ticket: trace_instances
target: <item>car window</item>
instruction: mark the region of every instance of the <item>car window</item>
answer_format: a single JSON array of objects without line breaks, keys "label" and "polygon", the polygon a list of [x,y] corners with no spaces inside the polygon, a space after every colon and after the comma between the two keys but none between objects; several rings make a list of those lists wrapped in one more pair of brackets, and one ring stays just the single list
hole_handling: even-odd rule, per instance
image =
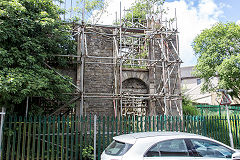
[{"label": "car window", "polygon": [[191,141],[193,145],[193,147],[196,152],[196,156],[201,157],[205,157],[222,158],[231,158],[232,155],[234,151],[231,150],[222,145],[211,141],[199,139],[192,139]]},{"label": "car window", "polygon": [[132,146],[132,144],[125,143],[117,141],[113,141],[106,149],[105,152],[107,155],[111,155],[118,156],[125,154]]},{"label": "car window", "polygon": [[146,152],[145,157],[157,157],[180,156],[189,156],[187,148],[184,140],[182,139],[176,139],[172,140],[162,141],[157,143],[153,146]]}]

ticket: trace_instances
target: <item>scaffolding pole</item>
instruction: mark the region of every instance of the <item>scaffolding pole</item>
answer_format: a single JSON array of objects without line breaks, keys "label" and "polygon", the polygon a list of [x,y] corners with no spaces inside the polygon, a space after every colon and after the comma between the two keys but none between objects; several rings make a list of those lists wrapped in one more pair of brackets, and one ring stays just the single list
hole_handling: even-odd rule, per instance
[{"label": "scaffolding pole", "polygon": [[[84,100],[92,98],[108,99],[112,99],[115,116],[117,114],[122,115],[123,111],[123,107],[130,106],[123,103],[127,102],[127,99],[132,99],[132,106],[139,106],[138,101],[134,101],[134,99],[146,99],[153,104],[157,102],[160,104],[165,115],[173,114],[172,108],[176,106],[180,116],[182,115],[181,96],[180,91],[176,92],[176,89],[180,90],[180,67],[181,61],[179,57],[179,41],[178,36],[176,10],[175,11],[175,15],[176,29],[173,29],[173,23],[167,20],[163,21],[161,15],[160,20],[156,20],[152,17],[148,17],[147,21],[140,24],[139,22],[135,22],[132,11],[124,10],[132,13],[132,19],[126,24],[127,20],[122,18],[122,5],[120,1],[119,25],[117,25],[117,12],[116,15],[116,25],[101,25],[97,24],[91,25],[84,23],[84,6],[82,13],[82,24],[77,24],[77,31],[75,27],[73,35],[77,35],[78,46],[77,55],[55,55],[70,57],[77,61],[71,61],[77,65],[77,88],[81,89],[76,94],[80,94],[79,109],[79,116],[83,116]],[[106,65],[113,68],[113,76],[114,80],[112,84],[112,89],[111,93],[105,93],[100,91],[99,93],[85,93],[85,82],[84,74],[87,66],[96,64],[97,66]],[[137,69],[142,68],[146,71],[148,71],[149,85],[147,94],[139,94],[131,93],[127,96],[124,92],[123,83],[125,71],[124,68]],[[91,43],[88,43],[90,36],[95,36],[104,37],[107,41],[112,43],[112,55],[107,56],[100,53],[94,54],[91,53]],[[152,13],[149,9],[147,13]],[[104,32],[107,30],[108,30],[113,32]],[[136,26],[140,26],[137,29]]]},{"label": "scaffolding pole", "polygon": [[122,117],[122,106],[123,108],[122,99],[123,101],[122,96],[122,61],[123,63],[122,56],[123,58],[122,51],[122,24],[121,9],[121,1],[120,4],[120,43],[119,41],[120,45],[120,50],[119,48],[120,52],[120,113]]}]

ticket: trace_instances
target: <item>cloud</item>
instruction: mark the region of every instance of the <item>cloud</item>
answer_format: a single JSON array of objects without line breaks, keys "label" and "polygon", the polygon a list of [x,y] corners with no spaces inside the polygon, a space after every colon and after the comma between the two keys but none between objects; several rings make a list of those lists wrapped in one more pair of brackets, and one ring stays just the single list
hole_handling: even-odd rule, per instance
[{"label": "cloud", "polygon": [[[116,15],[119,20],[120,14],[120,0],[106,0],[108,8],[107,6],[106,11],[106,12],[102,14],[100,20],[97,22],[101,24],[109,25],[113,24],[113,23],[116,19]],[[123,17],[124,13],[123,11],[125,7],[126,10],[127,9],[136,1],[134,0],[121,0],[121,12]],[[117,12],[117,16],[116,14]]]},{"label": "cloud", "polygon": [[231,5],[221,2],[219,4],[220,9],[221,8],[227,8],[231,9],[233,7]]},{"label": "cloud", "polygon": [[240,25],[240,21],[239,19],[236,23],[236,24]]},{"label": "cloud", "polygon": [[222,2],[220,7],[220,4],[218,7],[217,4],[215,4],[213,0],[201,0],[198,6],[199,16],[199,17],[203,18],[207,18],[207,19],[211,17],[218,18],[223,12],[223,11],[219,9],[221,8],[223,4]]},{"label": "cloud", "polygon": [[184,0],[179,0],[181,1],[170,2],[165,3],[165,6],[169,8],[169,12],[175,9],[173,8],[176,8],[177,12],[177,21],[179,33],[179,36],[180,56],[183,62],[182,66],[186,66],[195,65],[197,61],[196,56],[195,58],[194,52],[191,45],[194,39],[197,35],[201,33],[201,31],[207,28],[209,28],[218,21],[218,17],[223,14],[221,7],[216,4],[215,4],[213,0],[200,0],[199,3],[195,4],[191,3],[188,3]]},{"label": "cloud", "polygon": [[[195,37],[199,34],[206,28],[209,28],[218,21],[218,19],[223,13],[222,8],[227,7],[224,3],[217,4],[212,0],[198,0],[196,4],[192,2],[194,1],[182,0],[171,2],[165,2],[164,7],[168,9],[166,17],[173,18],[175,14],[175,7],[177,12],[177,23],[179,32],[179,36],[180,56],[183,62],[182,66],[196,65],[197,60],[195,56],[191,45]],[[116,17],[116,11],[119,19],[120,7],[120,0],[108,0],[108,6],[106,9],[107,12],[102,15],[99,22],[103,24],[111,24],[115,21]],[[121,0],[122,12],[125,6],[126,9],[131,6],[131,4],[135,2],[135,0]]]}]

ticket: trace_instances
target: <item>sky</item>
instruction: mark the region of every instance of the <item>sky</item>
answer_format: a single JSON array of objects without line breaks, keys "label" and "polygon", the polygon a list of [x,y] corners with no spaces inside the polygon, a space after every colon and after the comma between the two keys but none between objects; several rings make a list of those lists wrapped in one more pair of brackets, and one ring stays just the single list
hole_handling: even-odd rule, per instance
[{"label": "sky", "polygon": [[[168,8],[167,16],[174,17],[175,9],[176,7],[178,29],[179,33],[180,59],[181,58],[183,62],[180,66],[191,66],[196,65],[197,59],[195,55],[191,45],[194,39],[197,35],[201,33],[201,31],[212,26],[216,23],[220,21],[225,23],[228,22],[235,22],[240,24],[240,13],[239,15],[240,0],[165,0],[164,7]],[[111,24],[116,18],[116,12],[120,13],[120,0],[108,0],[108,6],[106,9],[107,12],[102,15],[98,23],[107,24]],[[135,0],[121,0],[122,10],[130,7]]]}]

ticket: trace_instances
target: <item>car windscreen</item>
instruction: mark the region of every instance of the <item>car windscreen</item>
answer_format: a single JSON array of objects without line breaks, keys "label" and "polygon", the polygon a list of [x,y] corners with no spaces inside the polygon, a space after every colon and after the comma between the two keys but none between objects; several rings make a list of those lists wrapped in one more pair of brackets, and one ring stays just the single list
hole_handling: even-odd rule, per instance
[{"label": "car windscreen", "polygon": [[105,154],[110,155],[116,156],[120,156],[126,153],[132,146],[132,144],[130,144],[122,142],[116,141],[113,141],[107,148],[106,147]]}]

